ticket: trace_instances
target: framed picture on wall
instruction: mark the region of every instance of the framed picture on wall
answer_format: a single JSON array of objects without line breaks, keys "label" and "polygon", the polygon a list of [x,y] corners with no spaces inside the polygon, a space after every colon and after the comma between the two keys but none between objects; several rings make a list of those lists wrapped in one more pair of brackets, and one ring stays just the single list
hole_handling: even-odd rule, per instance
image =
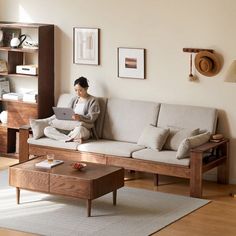
[{"label": "framed picture on wall", "polygon": [[99,29],[97,28],[86,28],[74,27],[73,30],[73,63],[77,64],[98,65],[99,65]]},{"label": "framed picture on wall", "polygon": [[145,49],[141,48],[121,48],[121,47],[117,49],[118,61],[118,77],[125,78],[145,79]]}]

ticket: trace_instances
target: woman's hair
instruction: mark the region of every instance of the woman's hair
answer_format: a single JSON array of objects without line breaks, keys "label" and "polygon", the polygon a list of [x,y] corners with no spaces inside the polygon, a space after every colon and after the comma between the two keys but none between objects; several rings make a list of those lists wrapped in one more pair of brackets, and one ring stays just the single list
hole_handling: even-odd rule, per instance
[{"label": "woman's hair", "polygon": [[89,87],[87,78],[83,77],[80,77],[74,81],[74,86],[78,84],[82,87],[84,88],[88,88]]}]

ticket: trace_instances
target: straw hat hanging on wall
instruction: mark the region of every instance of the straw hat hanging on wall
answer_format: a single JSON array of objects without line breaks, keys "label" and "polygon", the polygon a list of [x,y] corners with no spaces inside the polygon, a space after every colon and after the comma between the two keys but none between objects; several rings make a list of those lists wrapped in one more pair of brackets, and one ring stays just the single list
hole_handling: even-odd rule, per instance
[{"label": "straw hat hanging on wall", "polygon": [[195,66],[198,72],[201,74],[209,77],[214,76],[220,72],[221,66],[220,61],[217,55],[208,51],[199,51],[195,57]]}]

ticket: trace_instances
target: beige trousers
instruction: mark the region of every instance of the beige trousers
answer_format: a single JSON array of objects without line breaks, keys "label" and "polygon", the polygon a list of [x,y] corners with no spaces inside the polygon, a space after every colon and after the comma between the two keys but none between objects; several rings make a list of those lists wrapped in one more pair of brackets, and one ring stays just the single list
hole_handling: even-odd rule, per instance
[{"label": "beige trousers", "polygon": [[65,141],[65,142],[70,141],[74,141],[85,140],[89,139],[90,135],[90,130],[82,126],[78,126],[67,135],[63,133],[62,133],[55,128],[50,126],[48,126],[44,129],[44,133],[46,137],[56,140]]}]

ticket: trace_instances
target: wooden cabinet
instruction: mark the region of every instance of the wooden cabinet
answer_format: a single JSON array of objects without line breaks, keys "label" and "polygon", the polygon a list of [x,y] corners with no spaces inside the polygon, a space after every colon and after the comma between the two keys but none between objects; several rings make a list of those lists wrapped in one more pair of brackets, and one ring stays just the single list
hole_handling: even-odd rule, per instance
[{"label": "wooden cabinet", "polygon": [[[17,90],[25,86],[29,89],[32,84],[34,90],[37,94],[37,98],[36,102],[29,102],[9,100],[1,98],[0,99],[1,110],[8,110],[8,123],[5,125],[2,124],[0,128],[0,153],[10,152],[15,149],[13,143],[16,135],[14,135],[22,125],[29,124],[29,118],[44,118],[52,115],[52,108],[54,104],[54,25],[48,24],[32,24],[5,22],[0,22],[0,30],[3,32],[14,32],[14,29],[21,34],[25,34],[31,38],[31,32],[38,44],[38,47],[28,48],[30,47],[11,48],[9,45],[9,38],[7,44],[4,40],[0,47],[0,59],[3,59],[7,62],[8,72],[0,73],[0,78],[3,77],[7,78],[10,82],[11,92],[18,92]],[[38,74],[34,75],[16,74],[16,65],[25,65],[28,64],[38,64]]]}]

